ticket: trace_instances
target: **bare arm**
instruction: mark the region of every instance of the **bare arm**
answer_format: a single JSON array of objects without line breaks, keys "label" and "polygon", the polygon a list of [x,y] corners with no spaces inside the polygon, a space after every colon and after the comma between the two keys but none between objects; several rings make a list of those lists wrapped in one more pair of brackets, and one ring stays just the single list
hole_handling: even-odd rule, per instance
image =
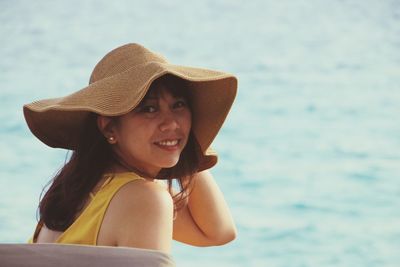
[{"label": "bare arm", "polygon": [[212,175],[209,171],[203,171],[196,174],[194,178],[194,186],[185,206],[178,211],[173,226],[173,238],[178,241],[197,246],[206,246],[221,245],[231,241],[236,237],[236,229],[231,214],[222,194]]},{"label": "bare arm", "polygon": [[111,216],[114,223],[111,228],[116,232],[116,246],[134,247],[158,250],[166,253],[170,252],[172,239],[173,203],[171,196],[162,186],[152,182],[148,182],[136,181],[125,186],[118,192],[111,204],[113,209]]}]

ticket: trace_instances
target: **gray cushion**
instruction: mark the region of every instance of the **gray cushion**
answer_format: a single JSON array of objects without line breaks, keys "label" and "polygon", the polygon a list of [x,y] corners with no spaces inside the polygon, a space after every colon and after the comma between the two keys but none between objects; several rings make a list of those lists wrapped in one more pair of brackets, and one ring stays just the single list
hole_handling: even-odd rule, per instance
[{"label": "gray cushion", "polygon": [[30,267],[51,267],[49,266],[64,267],[70,266],[77,267],[87,267],[91,266],[102,267],[130,267],[134,266],[153,267],[171,267],[175,265],[171,257],[167,254],[158,251],[145,249],[118,247],[108,247],[96,246],[76,245],[54,244],[0,244],[0,266],[15,267],[29,266]]}]

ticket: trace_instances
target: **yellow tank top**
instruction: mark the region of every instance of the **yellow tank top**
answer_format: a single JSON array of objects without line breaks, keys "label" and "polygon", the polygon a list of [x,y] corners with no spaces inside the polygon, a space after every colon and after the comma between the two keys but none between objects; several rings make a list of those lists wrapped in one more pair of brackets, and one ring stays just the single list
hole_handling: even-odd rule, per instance
[{"label": "yellow tank top", "polygon": [[[112,175],[110,174],[105,174],[108,178],[97,193],[95,195],[91,195],[92,200],[70,227],[65,230],[57,239],[55,243],[73,244],[96,245],[99,231],[105,214],[110,202],[119,189],[126,184],[132,181],[140,179],[145,180],[145,179],[132,172],[128,172],[124,173],[120,173]],[[32,238],[27,242],[31,243],[35,243],[38,235],[43,224],[39,223]]]}]

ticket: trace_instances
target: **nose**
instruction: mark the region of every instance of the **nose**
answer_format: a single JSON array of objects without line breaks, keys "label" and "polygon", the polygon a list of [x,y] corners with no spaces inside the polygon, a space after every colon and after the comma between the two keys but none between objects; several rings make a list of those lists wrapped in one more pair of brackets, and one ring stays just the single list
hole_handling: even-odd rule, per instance
[{"label": "nose", "polygon": [[174,113],[170,111],[166,111],[163,115],[159,127],[160,131],[163,132],[177,130],[175,129],[179,128],[179,124],[177,118],[177,117]]}]

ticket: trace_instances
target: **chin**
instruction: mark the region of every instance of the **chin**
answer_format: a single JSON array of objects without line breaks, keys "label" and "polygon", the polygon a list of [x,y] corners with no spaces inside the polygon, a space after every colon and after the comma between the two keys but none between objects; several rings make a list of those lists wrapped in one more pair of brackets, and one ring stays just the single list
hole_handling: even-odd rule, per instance
[{"label": "chin", "polygon": [[175,166],[177,166],[175,165],[179,162],[179,158],[177,159],[165,161],[161,164],[160,163],[161,168],[171,168]]}]

